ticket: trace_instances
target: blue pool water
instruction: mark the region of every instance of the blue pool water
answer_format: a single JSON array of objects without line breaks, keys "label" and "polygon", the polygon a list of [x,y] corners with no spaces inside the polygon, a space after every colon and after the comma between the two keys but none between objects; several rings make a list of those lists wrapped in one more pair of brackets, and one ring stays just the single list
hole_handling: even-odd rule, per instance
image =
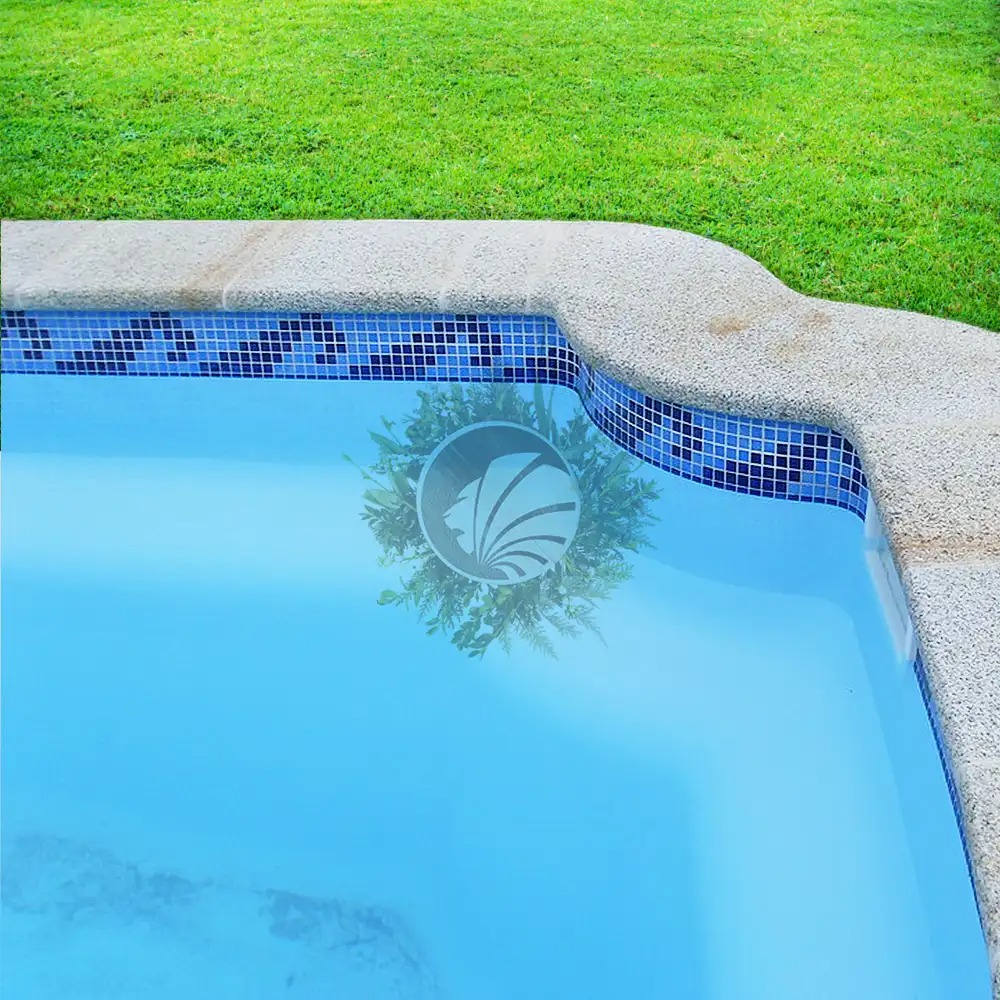
[{"label": "blue pool water", "polygon": [[[496,541],[462,506],[525,469],[532,441],[516,435],[502,463],[468,470],[475,491],[420,508],[473,546],[435,562],[415,512],[398,501],[438,489],[417,465],[395,479],[376,463],[410,447],[409,427],[429,453],[462,423],[448,385],[17,375],[3,379],[3,996],[14,1000],[431,998],[573,1000],[952,1000],[990,996],[984,949],[962,845],[914,672],[897,660],[864,562],[861,519],[845,509],[728,493],[618,459],[566,388],[546,389],[542,401],[557,454],[536,484],[567,508],[534,535],[572,540],[513,559],[523,570],[548,559],[544,572],[511,586],[478,583],[461,574]],[[484,415],[505,426],[538,402],[531,385]],[[568,559],[578,572],[561,590],[551,584]],[[431,393],[423,421],[411,422],[422,389]],[[519,587],[545,601],[503,604]],[[536,621],[519,636],[513,623],[537,606]],[[419,605],[394,602],[407,579]],[[488,621],[509,631],[484,645]],[[426,634],[448,599],[451,618]],[[517,520],[498,499],[496,517]]]}]

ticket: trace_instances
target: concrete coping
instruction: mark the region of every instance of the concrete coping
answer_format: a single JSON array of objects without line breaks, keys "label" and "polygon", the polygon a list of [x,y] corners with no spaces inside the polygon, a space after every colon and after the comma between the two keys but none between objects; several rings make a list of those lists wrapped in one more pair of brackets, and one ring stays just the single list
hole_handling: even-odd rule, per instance
[{"label": "concrete coping", "polygon": [[331,221],[327,222],[3,222],[3,309],[314,311],[528,314],[552,316],[585,361],[657,398],[720,411],[821,424],[843,433],[858,449],[903,581],[952,768],[993,968],[995,997],[1000,1000],[1000,334],[919,314],[821,300],[794,293],[754,260],[729,247],[688,233],[629,224],[536,222]]}]

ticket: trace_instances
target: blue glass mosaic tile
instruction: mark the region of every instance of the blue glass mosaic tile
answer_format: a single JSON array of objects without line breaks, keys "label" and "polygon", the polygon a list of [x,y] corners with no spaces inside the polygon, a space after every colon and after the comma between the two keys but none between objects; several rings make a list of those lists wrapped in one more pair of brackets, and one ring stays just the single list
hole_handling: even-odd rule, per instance
[{"label": "blue glass mosaic tile", "polygon": [[207,377],[545,383],[575,388],[596,425],[634,456],[686,478],[741,493],[836,505],[864,517],[869,494],[858,456],[849,441],[826,428],[799,423],[747,418],[663,402],[635,390],[582,362],[552,319],[538,316],[290,313],[7,311],[2,312],[2,371],[8,373]]},{"label": "blue glass mosaic tile", "polygon": [[[971,854],[965,830],[964,812],[954,778],[952,759],[945,740],[936,703],[931,692],[922,653],[918,650],[912,666],[918,683],[926,713],[930,722],[936,746],[943,770],[965,857],[967,870],[975,893],[976,889],[975,881],[972,877],[973,867]],[[981,922],[983,909],[980,905],[979,912]]]}]

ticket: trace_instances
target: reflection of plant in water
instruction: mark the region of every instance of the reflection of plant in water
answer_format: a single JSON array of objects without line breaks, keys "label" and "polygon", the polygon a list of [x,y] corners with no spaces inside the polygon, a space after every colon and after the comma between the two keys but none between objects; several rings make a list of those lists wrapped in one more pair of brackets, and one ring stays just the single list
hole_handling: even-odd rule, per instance
[{"label": "reflection of plant in water", "polygon": [[[586,630],[599,634],[595,606],[632,574],[625,553],[649,545],[644,531],[654,518],[648,507],[660,495],[654,482],[636,475],[639,464],[601,434],[581,411],[561,425],[553,418],[551,393],[547,401],[540,385],[528,401],[510,385],[452,386],[448,390],[420,391],[418,409],[404,421],[401,435],[393,422],[383,418],[385,433],[370,433],[379,451],[377,462],[362,473],[371,487],[365,491],[364,518],[384,551],[384,563],[403,563],[412,571],[399,590],[384,590],[378,602],[415,608],[430,634],[443,630],[458,649],[480,657],[495,640],[508,651],[513,637],[520,637],[539,650],[554,656],[553,635],[575,636]],[[513,585],[488,586],[454,572],[434,554],[421,529],[416,508],[416,485],[425,461],[443,439],[463,428],[483,421],[508,421],[536,429],[555,446],[578,478],[582,502],[579,527],[567,554],[544,575]]]}]

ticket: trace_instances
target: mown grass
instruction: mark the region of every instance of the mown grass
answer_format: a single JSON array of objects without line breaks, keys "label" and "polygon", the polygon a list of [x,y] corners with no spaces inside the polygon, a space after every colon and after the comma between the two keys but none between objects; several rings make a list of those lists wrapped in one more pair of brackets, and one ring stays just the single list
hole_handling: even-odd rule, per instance
[{"label": "mown grass", "polygon": [[922,311],[1000,329],[1000,72],[997,0],[205,0],[0,0],[1,213],[6,217],[85,218],[431,217],[631,220],[689,230],[729,243],[755,257],[793,287],[814,295]]}]

